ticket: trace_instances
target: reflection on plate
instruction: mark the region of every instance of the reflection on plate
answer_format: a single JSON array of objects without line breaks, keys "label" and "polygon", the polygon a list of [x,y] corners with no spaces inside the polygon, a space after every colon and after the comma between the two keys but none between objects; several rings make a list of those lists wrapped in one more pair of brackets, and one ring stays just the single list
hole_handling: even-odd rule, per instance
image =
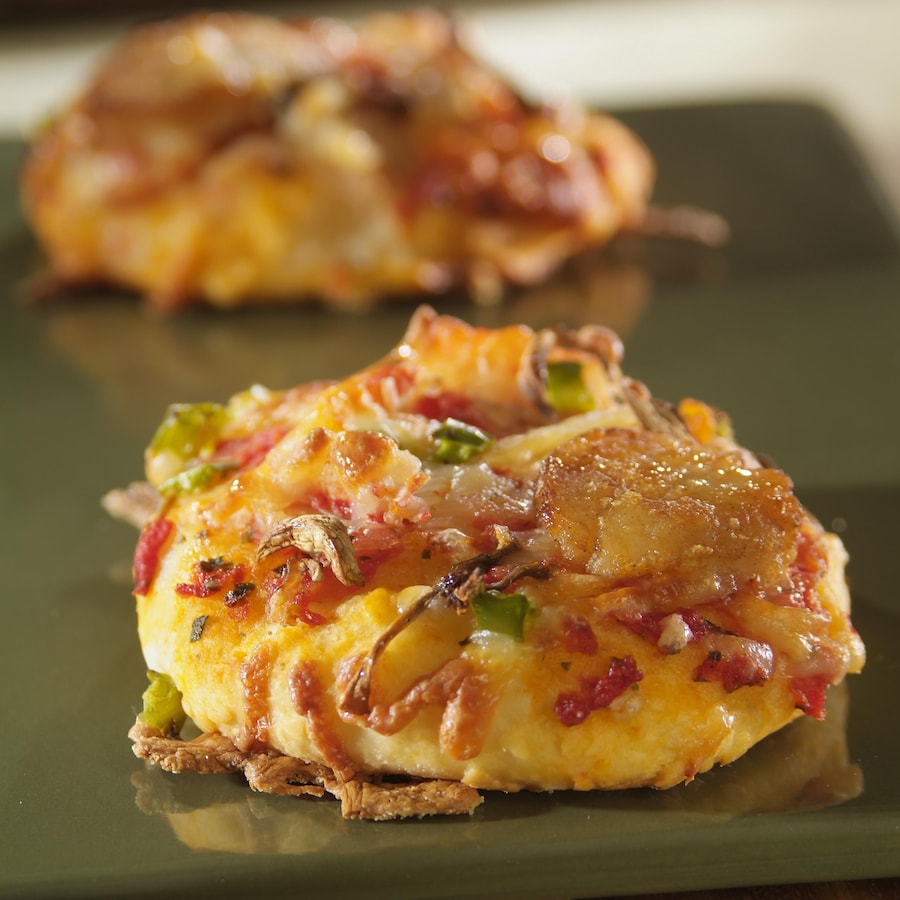
[{"label": "reflection on plate", "polygon": [[[131,297],[110,294],[71,297],[49,305],[42,323],[43,339],[52,352],[58,353],[100,392],[102,409],[114,425],[142,438],[148,435],[148,414],[159,418],[169,403],[220,400],[255,383],[277,390],[315,379],[339,377],[376,360],[401,337],[416,301],[402,300],[380,310],[378,316],[336,315],[317,309],[270,309],[224,313],[201,310],[175,318],[154,315]],[[626,341],[649,310],[656,284],[683,281],[695,284],[720,278],[724,264],[716,251],[685,244],[622,239],[606,252],[585,254],[570,261],[558,274],[541,286],[519,290],[498,306],[480,306],[451,295],[430,303],[475,324],[493,327],[510,322],[522,322],[536,328],[565,324],[575,327],[586,323],[608,326]]]},{"label": "reflection on plate", "polygon": [[[809,810],[838,805],[859,796],[864,788],[861,768],[850,761],[846,736],[849,691],[845,682],[830,690],[827,718],[821,723],[804,716],[760,744],[730,766],[707,773],[690,784],[665,791],[639,790],[615,792],[559,792],[555,794],[492,795],[462,826],[474,841],[492,817],[502,817],[513,831],[517,820],[561,804],[588,812],[609,811],[616,813],[614,827],[621,827],[623,813],[646,813],[656,828],[671,827],[671,816],[683,821],[723,821],[753,813]],[[342,820],[339,804],[328,800],[276,797],[249,792],[239,779],[186,774],[175,776],[147,767],[133,774],[137,806],[143,813],[164,818],[177,838],[190,849],[241,854],[305,855],[324,849],[352,852],[362,841],[369,852],[404,845],[412,849],[417,841],[433,842],[435,833]]]},{"label": "reflection on plate", "polygon": [[[302,381],[339,376],[374,361],[400,338],[414,305],[404,300],[374,317],[353,315],[337,316],[318,310],[268,309],[256,314],[199,312],[174,319],[151,314],[127,297],[77,298],[51,306],[44,321],[44,341],[101,391],[105,412],[117,425],[146,431],[146,409],[161,412],[172,401],[225,400],[228,394],[257,383],[273,389],[285,388]],[[625,336],[633,329],[648,303],[651,278],[640,265],[596,257],[578,260],[546,286],[521,292],[503,311],[504,316],[516,315],[549,323],[588,321],[606,324]],[[466,319],[492,319],[492,309],[458,303],[456,311]],[[361,348],[372,348],[369,357],[362,360],[351,354]]]}]

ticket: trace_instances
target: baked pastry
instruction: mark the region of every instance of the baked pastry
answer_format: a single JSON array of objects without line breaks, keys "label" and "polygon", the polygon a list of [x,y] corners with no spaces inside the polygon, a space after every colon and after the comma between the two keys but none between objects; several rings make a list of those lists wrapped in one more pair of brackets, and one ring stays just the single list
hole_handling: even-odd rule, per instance
[{"label": "baked pastry", "polygon": [[455,285],[468,285],[479,298],[495,297],[503,283],[535,284],[580,249],[600,245],[643,218],[653,179],[653,162],[643,143],[619,121],[572,105],[553,107],[526,102],[507,82],[467,53],[454,22],[435,11],[421,10],[370,15],[354,26],[324,18],[290,21],[239,13],[198,14],[143,27],[112,51],[83,92],[36,139],[21,172],[24,211],[46,252],[53,277],[64,285],[102,282],[137,291],[159,308],[172,309],[200,300],[221,308],[259,302],[294,302],[315,297],[335,306],[353,306],[402,295],[439,293]]},{"label": "baked pastry", "polygon": [[[579,790],[674,786],[737,756],[799,715],[824,716],[827,687],[864,666],[864,647],[850,620],[843,545],[802,507],[786,474],[737,445],[726,415],[695,399],[668,406],[620,370],[622,344],[606,329],[475,328],[422,306],[389,356],[340,382],[314,383],[277,393],[256,386],[226,403],[173,406],[146,452],[147,483],[106,499],[108,508],[143,525],[134,560],[139,633],[147,664],[156,675],[132,734],[136,753],[172,770],[239,771],[259,790],[292,793],[329,791],[341,797],[346,815],[376,818],[472,810],[480,790]],[[204,734],[190,742],[176,737],[186,713]]]}]

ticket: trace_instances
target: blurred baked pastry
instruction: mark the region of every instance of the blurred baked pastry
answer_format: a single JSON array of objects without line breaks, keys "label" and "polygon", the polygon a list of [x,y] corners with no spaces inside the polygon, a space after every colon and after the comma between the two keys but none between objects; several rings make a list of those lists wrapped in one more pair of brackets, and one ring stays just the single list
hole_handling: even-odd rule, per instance
[{"label": "blurred baked pastry", "polygon": [[[341,797],[346,815],[375,818],[469,811],[480,801],[476,789],[533,790],[670,787],[735,758],[798,715],[824,716],[827,687],[863,667],[864,647],[850,621],[844,547],[799,504],[788,476],[737,445],[725,415],[694,399],[669,407],[620,371],[621,343],[606,329],[475,328],[422,307],[394,352],[348,379],[275,392],[255,388],[221,404],[174,406],[147,449],[146,472],[152,488],[114,494],[109,507],[143,525],[134,560],[140,640],[154,678],[144,712],[132,732],[136,753],[174,771],[241,771],[256,789],[285,793],[330,792]],[[205,734],[192,742],[177,737],[185,713]]]},{"label": "blurred baked pastry", "polygon": [[139,29],[112,51],[83,93],[36,138],[21,172],[24,211],[46,252],[53,278],[64,285],[104,282],[138,292],[164,310],[199,301],[218,306],[317,298],[335,306],[354,306],[412,293],[432,294],[463,284],[482,300],[496,297],[503,283],[537,283],[570,256],[642,221],[653,180],[652,158],[639,139],[617,120],[573,105],[552,107],[526,103],[508,83],[466,52],[454,23],[435,11],[370,14],[356,25],[323,18],[295,22],[238,13],[197,14]]}]

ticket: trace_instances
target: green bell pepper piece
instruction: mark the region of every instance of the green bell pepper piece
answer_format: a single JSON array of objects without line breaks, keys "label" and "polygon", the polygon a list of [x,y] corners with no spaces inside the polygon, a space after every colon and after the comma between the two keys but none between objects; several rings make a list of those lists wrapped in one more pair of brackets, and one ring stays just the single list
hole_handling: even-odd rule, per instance
[{"label": "green bell pepper piece", "polygon": [[217,403],[207,402],[192,404],[174,404],[169,407],[165,417],[154,435],[149,447],[150,452],[154,454],[165,452],[171,453],[186,461],[194,458],[214,443],[227,419],[227,407]]},{"label": "green bell pepper piece", "polygon": [[568,414],[587,412],[594,408],[594,400],[585,383],[580,362],[563,361],[548,364],[546,376],[546,396],[551,407],[558,412]]},{"label": "green bell pepper piece", "polygon": [[186,715],[182,706],[182,694],[176,687],[170,676],[150,670],[147,674],[150,681],[149,685],[142,695],[143,707],[138,719],[145,725],[168,735],[175,735],[179,734],[186,720]]},{"label": "green bell pepper piece", "polygon": [[493,590],[486,590],[476,595],[471,602],[475,615],[477,629],[508,635],[519,641],[523,640],[526,618],[533,610],[526,596],[521,593],[503,593]]},{"label": "green bell pepper piece", "polygon": [[437,442],[433,456],[437,461],[447,463],[464,463],[487,447],[492,441],[489,435],[477,427],[449,417],[433,432],[432,436]]}]

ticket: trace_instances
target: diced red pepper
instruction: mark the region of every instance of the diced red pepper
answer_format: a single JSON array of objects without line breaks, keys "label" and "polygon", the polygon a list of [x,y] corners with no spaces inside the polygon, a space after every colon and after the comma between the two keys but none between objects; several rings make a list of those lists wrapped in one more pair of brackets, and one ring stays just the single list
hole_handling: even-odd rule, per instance
[{"label": "diced red pepper", "polygon": [[134,582],[134,593],[138,595],[145,595],[149,590],[158,569],[161,551],[174,529],[174,522],[166,518],[161,518],[148,523],[143,529],[138,540],[135,551],[133,564]]},{"label": "diced red pepper", "polygon": [[599,677],[581,677],[579,692],[560,694],[554,704],[554,711],[561,724],[568,726],[573,726],[582,723],[592,711],[607,707],[628,688],[642,680],[643,674],[633,657],[629,656],[611,659],[607,673]]}]

